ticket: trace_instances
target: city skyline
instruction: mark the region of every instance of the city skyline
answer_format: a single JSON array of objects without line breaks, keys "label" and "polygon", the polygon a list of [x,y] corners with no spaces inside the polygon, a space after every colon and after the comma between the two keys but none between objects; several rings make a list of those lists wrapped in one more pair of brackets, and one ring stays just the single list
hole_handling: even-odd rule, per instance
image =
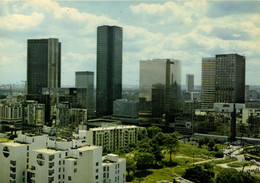
[{"label": "city skyline", "polygon": [[[75,81],[75,72],[87,70],[96,72],[96,27],[103,25],[115,25],[120,26],[124,29],[123,50],[123,85],[139,85],[139,61],[144,60],[162,58],[177,59],[182,61],[182,79],[189,73],[195,75],[195,85],[201,85],[201,59],[213,55],[235,53],[246,56],[247,61],[246,68],[246,84],[253,85],[259,85],[260,69],[259,61],[260,55],[260,26],[259,22],[260,16],[260,1],[243,2],[239,1],[225,2],[199,1],[176,1],[172,2],[162,1],[149,2],[145,1],[102,2],[82,1],[71,2],[65,1],[19,1],[13,2],[1,1],[0,22],[1,26],[0,31],[1,36],[0,53],[1,57],[0,66],[0,84],[22,84],[21,80],[26,80],[26,39],[57,38],[62,43],[61,84],[73,86]],[[183,85],[186,80],[182,80]]]}]

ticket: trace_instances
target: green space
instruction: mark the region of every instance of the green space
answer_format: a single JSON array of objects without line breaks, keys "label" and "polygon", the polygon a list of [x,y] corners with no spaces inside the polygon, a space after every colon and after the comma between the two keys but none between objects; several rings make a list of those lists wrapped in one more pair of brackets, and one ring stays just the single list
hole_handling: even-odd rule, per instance
[{"label": "green space", "polygon": [[[197,142],[189,142],[180,140],[179,135],[175,133],[169,134],[162,133],[161,129],[156,127],[149,127],[138,135],[139,142],[120,149],[114,152],[127,159],[127,181],[135,183],[141,182],[148,183],[154,183],[160,180],[164,180],[173,181],[174,178],[179,177],[183,177],[195,182],[204,183],[224,183],[223,179],[220,179],[223,173],[227,180],[228,176],[224,173],[227,169],[215,165],[227,163],[233,165],[234,167],[242,165],[235,159],[228,158],[222,159],[223,156],[222,149],[226,148],[226,145],[216,144],[215,142],[205,138],[201,139]],[[238,177],[242,180],[248,179],[249,180],[254,180],[258,175],[254,177],[243,172],[239,172],[232,168],[231,173],[237,174],[237,176],[233,176],[234,180]],[[106,149],[107,153],[112,152]],[[197,165],[196,162],[203,162]]]},{"label": "green space", "polygon": [[253,165],[253,163],[246,161],[235,161],[237,162],[228,163],[227,166],[236,168],[239,167],[248,166]]}]

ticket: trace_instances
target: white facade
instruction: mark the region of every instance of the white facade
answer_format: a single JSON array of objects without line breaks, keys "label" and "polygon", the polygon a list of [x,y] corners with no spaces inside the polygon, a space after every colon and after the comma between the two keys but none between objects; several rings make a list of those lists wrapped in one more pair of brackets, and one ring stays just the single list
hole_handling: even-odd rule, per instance
[{"label": "white facade", "polygon": [[103,169],[103,183],[124,183],[126,180],[125,169],[126,171],[126,163],[125,159],[121,158],[118,157],[118,155],[112,154],[107,154],[103,159],[102,167]]},{"label": "white facade", "polygon": [[[26,135],[20,134],[14,142],[0,143],[0,164],[2,167],[0,173],[0,182],[6,182],[11,183],[16,182],[45,183],[80,183],[84,182],[91,183],[116,182],[121,183],[125,183],[126,160],[118,157],[117,155],[108,155],[102,158],[102,147],[86,145],[86,140],[84,139],[73,140],[67,139],[58,139],[54,140],[48,139],[46,135]],[[102,179],[105,172],[106,179]]]},{"label": "white facade", "polygon": [[41,148],[46,146],[47,139],[47,135],[41,136],[31,136],[19,134],[18,139],[12,142],[0,143],[0,163],[1,167],[0,176],[0,182],[4,182],[2,183],[8,182],[12,183],[13,182],[26,182],[27,178],[27,176],[26,171],[29,166],[29,161],[30,153],[32,149]]},{"label": "white facade", "polygon": [[140,127],[134,126],[118,126],[104,127],[92,128],[88,131],[83,130],[79,130],[79,135],[75,135],[80,139],[85,138],[87,142],[88,143],[92,145],[103,146],[101,147],[109,149],[113,150],[117,149],[121,147],[124,147],[132,143],[136,143],[138,139],[138,131],[144,128]]}]

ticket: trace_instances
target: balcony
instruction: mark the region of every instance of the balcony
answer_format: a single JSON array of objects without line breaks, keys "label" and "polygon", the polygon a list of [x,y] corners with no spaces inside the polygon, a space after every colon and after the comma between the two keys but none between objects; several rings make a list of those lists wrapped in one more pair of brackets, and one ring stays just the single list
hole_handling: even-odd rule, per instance
[{"label": "balcony", "polygon": [[16,178],[16,174],[11,173],[10,176],[10,178],[15,179]]},{"label": "balcony", "polygon": [[54,167],[54,162],[50,162],[52,163],[49,163],[49,167],[50,169]]},{"label": "balcony", "polygon": [[50,155],[49,157],[49,161],[54,161],[52,160],[56,157],[54,155]]},{"label": "balcony", "polygon": [[54,174],[54,170],[49,170],[49,176],[50,176]]},{"label": "balcony", "polygon": [[11,166],[16,166],[16,161],[11,160],[10,162]]}]

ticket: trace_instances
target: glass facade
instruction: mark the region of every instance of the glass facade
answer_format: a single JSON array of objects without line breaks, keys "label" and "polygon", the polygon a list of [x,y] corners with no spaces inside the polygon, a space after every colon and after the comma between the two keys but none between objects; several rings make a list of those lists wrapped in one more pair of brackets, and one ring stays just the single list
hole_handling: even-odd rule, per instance
[{"label": "glass facade", "polygon": [[[167,59],[156,59],[150,60],[140,61],[140,73],[139,94],[140,112],[152,112],[152,116],[157,117],[161,116],[165,113],[170,113],[173,107],[174,100],[178,97],[176,92],[180,92],[181,86],[181,62],[177,60]],[[160,108],[160,110],[157,109]]]},{"label": "glass facade", "polygon": [[76,72],[75,75],[75,87],[78,88],[86,88],[87,90],[87,95],[86,93],[87,101],[87,109],[92,110],[94,110],[94,72],[84,71],[80,72]]},{"label": "glass facade", "polygon": [[123,34],[122,28],[117,26],[108,26],[99,26],[97,29],[97,83],[96,104],[96,108],[97,116],[108,115],[113,115],[113,102],[117,99],[121,99],[122,95],[122,51],[123,47],[122,40]]},{"label": "glass facade", "polygon": [[59,43],[57,39],[49,38],[51,39],[29,39],[27,42],[27,70],[28,94],[41,94],[42,88],[44,87],[55,88],[60,87],[61,77],[61,43]]}]

